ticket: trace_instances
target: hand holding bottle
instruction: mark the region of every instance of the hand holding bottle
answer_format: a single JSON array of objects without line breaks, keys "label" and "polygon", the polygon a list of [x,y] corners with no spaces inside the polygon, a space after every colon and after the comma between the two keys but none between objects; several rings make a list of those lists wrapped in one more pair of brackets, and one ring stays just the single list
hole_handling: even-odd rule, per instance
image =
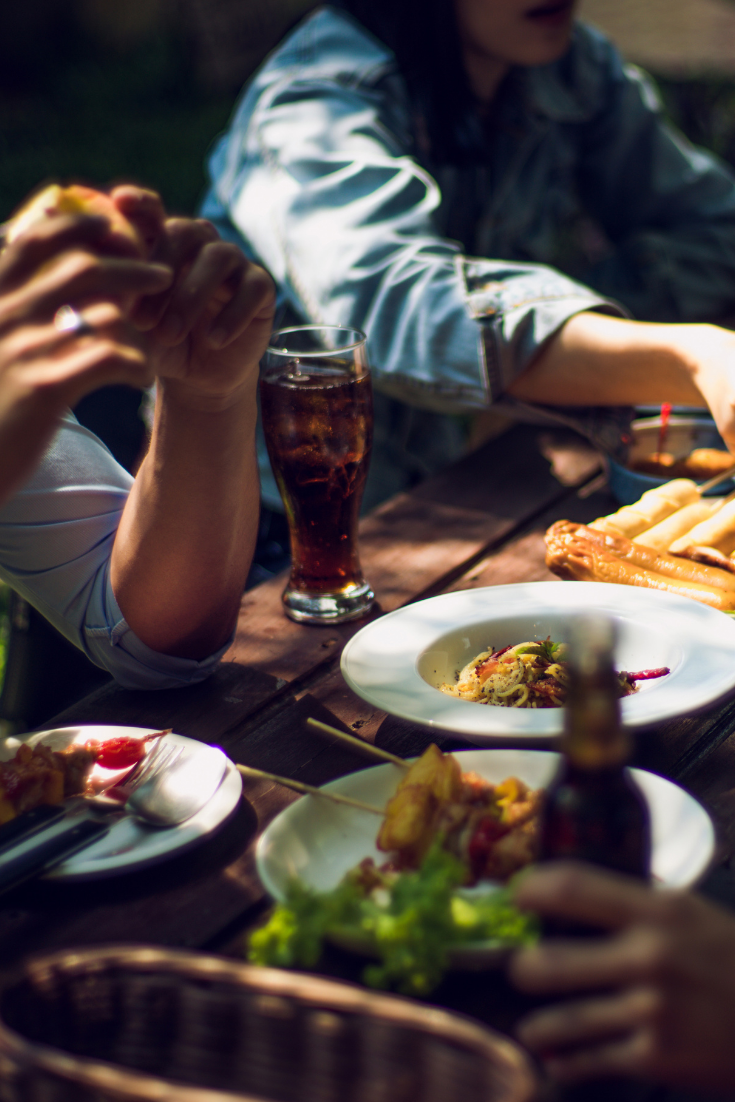
[{"label": "hand holding bottle", "polygon": [[524,991],[543,996],[558,995],[565,1000],[533,1012],[521,1022],[518,1031],[521,1041],[542,1058],[551,1076],[566,1082],[609,1076],[637,1076],[689,1090],[718,1092],[735,1091],[735,1048],[732,1042],[732,1023],[735,1018],[735,917],[695,895],[679,891],[654,890],[633,879],[580,864],[560,863],[536,869],[519,880],[515,893],[517,903],[555,921],[595,927],[610,933],[605,938],[549,941],[517,953],[510,964],[511,979]]}]

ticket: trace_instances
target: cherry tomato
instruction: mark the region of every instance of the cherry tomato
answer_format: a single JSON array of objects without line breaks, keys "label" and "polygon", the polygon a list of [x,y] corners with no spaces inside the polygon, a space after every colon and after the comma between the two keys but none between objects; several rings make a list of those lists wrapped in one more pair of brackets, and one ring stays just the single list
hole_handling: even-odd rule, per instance
[{"label": "cherry tomato", "polygon": [[128,736],[120,736],[108,740],[104,743],[100,744],[94,740],[89,740],[86,747],[97,752],[97,763],[104,768],[113,769],[119,769],[130,768],[145,756],[147,739]]}]

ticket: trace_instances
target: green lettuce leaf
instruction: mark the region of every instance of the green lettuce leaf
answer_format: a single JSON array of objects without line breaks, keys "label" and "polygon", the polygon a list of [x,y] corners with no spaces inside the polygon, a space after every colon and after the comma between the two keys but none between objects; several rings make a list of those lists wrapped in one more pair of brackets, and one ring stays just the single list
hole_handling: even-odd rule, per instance
[{"label": "green lettuce leaf", "polygon": [[535,917],[517,910],[506,890],[470,897],[456,893],[466,877],[462,864],[436,844],[429,852],[419,870],[386,877],[377,891],[369,892],[359,869],[352,872],[331,892],[317,893],[294,881],[289,887],[285,902],[275,908],[266,924],[251,935],[248,948],[248,960],[260,965],[314,967],[318,961],[324,940],[331,932],[350,933],[368,939],[379,961],[366,967],[363,978],[371,986],[396,989],[405,994],[426,996],[437,986],[448,967],[450,947],[476,941],[497,941],[514,946],[535,941],[539,933]]}]

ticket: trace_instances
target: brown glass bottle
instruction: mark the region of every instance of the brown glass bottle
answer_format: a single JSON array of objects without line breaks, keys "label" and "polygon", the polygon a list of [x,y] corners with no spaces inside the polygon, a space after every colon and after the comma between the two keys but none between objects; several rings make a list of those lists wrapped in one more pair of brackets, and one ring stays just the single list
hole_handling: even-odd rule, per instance
[{"label": "brown glass bottle", "polygon": [[579,618],[570,634],[569,656],[570,678],[561,744],[562,754],[558,771],[547,790],[541,828],[541,860],[572,859],[586,861],[644,879],[649,879],[651,842],[650,820],[646,801],[626,767],[631,751],[630,737],[621,724],[618,686],[613,663],[614,632],[612,623],[603,617],[591,615]]}]

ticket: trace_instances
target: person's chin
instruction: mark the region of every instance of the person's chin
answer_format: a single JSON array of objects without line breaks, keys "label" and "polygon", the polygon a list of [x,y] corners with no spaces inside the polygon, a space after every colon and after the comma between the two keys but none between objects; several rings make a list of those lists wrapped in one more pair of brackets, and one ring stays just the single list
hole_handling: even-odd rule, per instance
[{"label": "person's chin", "polygon": [[526,67],[542,66],[559,60],[568,50],[571,43],[572,21],[565,28],[536,28],[525,41],[522,56],[517,59],[516,64]]},{"label": "person's chin", "polygon": [[538,6],[527,11],[523,19],[523,44],[522,51],[526,56],[525,65],[540,65],[547,64],[559,59],[569,49],[574,18],[574,4],[550,0],[541,0]]}]

